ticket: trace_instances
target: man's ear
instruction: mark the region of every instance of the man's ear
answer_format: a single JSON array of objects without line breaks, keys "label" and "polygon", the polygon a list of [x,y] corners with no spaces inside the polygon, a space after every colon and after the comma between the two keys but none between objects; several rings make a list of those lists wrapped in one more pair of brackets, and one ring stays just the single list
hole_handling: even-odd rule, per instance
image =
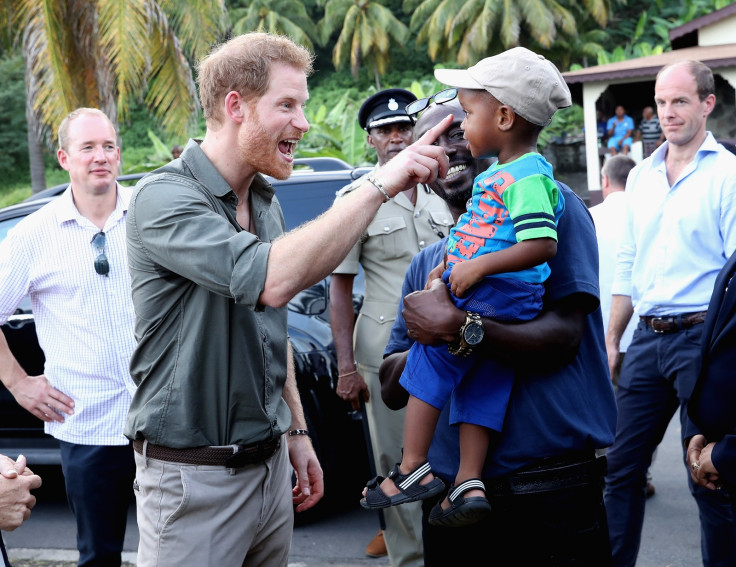
[{"label": "man's ear", "polygon": [[239,124],[243,122],[246,116],[248,110],[246,101],[243,98],[237,91],[229,91],[225,97],[224,102],[224,112],[227,117],[233,121]]},{"label": "man's ear", "polygon": [[64,170],[69,171],[68,156],[64,149],[59,148],[57,151],[57,159],[60,165]]},{"label": "man's ear", "polygon": [[370,147],[375,149],[375,145],[373,141],[372,137],[369,133],[366,138],[366,142],[368,145]]},{"label": "man's ear", "polygon": [[509,106],[502,104],[498,106],[496,113],[497,127],[502,131],[507,131],[511,129],[515,122],[516,115],[513,109]]},{"label": "man's ear", "polygon": [[714,108],[716,103],[716,99],[714,94],[709,94],[704,101],[706,106],[705,115],[706,117],[710,115]]}]

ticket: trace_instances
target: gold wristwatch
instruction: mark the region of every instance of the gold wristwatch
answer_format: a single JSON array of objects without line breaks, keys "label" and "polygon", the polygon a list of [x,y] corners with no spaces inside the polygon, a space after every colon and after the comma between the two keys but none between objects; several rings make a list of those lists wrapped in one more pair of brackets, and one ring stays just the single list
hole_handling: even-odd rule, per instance
[{"label": "gold wristwatch", "polygon": [[448,344],[448,351],[453,355],[463,357],[467,356],[473,351],[474,347],[480,344],[484,337],[484,330],[480,316],[476,313],[467,311],[465,321],[460,330],[460,340],[454,343]]}]

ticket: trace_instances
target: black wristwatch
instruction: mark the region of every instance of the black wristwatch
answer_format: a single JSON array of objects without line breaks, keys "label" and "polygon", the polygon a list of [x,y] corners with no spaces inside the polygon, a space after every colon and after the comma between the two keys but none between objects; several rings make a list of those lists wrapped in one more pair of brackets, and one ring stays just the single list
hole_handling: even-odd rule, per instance
[{"label": "black wristwatch", "polygon": [[467,356],[473,351],[474,347],[480,344],[484,337],[484,330],[480,316],[476,313],[468,311],[466,314],[466,319],[460,330],[460,340],[454,343],[448,344],[448,351],[453,355],[463,357]]}]

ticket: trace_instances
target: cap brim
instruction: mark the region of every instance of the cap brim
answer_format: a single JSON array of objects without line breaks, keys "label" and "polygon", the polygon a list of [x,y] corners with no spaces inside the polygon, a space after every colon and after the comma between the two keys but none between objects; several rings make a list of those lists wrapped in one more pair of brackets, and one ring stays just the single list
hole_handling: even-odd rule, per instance
[{"label": "cap brim", "polygon": [[401,115],[395,115],[371,121],[371,122],[364,128],[368,130],[380,126],[401,122],[412,122],[412,119],[406,114]]},{"label": "cap brim", "polygon": [[436,69],[434,72],[435,77],[439,82],[451,87],[471,89],[479,89],[483,90],[485,87],[474,79],[470,74],[468,70],[452,69]]}]

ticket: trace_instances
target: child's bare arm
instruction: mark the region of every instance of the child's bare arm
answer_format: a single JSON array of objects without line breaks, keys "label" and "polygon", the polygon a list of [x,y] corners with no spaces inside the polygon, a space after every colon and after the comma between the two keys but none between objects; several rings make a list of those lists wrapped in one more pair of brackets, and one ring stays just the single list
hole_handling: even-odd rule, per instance
[{"label": "child's bare arm", "polygon": [[549,260],[556,255],[557,243],[553,238],[538,238],[521,241],[506,249],[491,253],[482,255],[475,258],[457,263],[453,267],[449,278],[452,293],[457,297],[462,297],[469,288],[486,276],[502,273],[519,271],[533,267]]},{"label": "child's bare arm", "polygon": [[443,261],[439,264],[429,272],[425,286],[425,289],[429,289],[433,280],[440,278],[444,272],[445,268],[445,261]]}]

